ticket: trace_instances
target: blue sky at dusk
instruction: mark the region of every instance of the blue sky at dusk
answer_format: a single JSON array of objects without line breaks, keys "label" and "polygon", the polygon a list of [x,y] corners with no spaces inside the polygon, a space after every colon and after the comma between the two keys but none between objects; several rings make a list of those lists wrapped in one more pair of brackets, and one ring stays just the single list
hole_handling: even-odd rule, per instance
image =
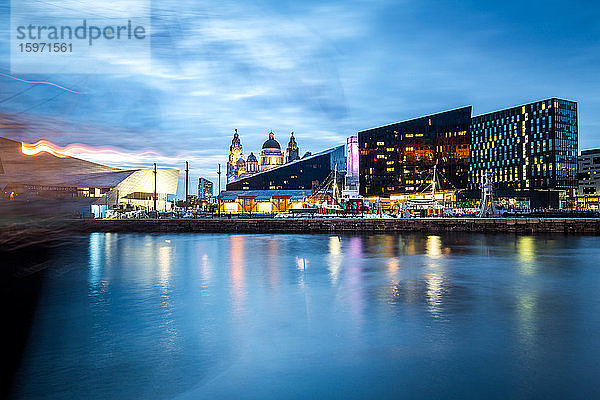
[{"label": "blue sky at dusk", "polygon": [[[559,97],[579,102],[579,149],[600,147],[600,4],[593,1],[430,1],[426,0],[325,2],[321,1],[207,2],[192,0],[166,1],[152,0],[152,65],[131,64],[121,74],[19,74],[22,79],[50,81],[86,94],[71,93],[49,85],[33,85],[0,76],[0,114],[15,124],[0,130],[0,136],[31,142],[44,138],[63,146],[75,142],[96,146],[114,146],[134,154],[152,149],[162,166],[183,169],[185,159],[191,161],[193,183],[200,175],[216,180],[216,163],[225,164],[234,127],[239,130],[245,154],[256,153],[272,128],[283,148],[293,130],[302,152],[316,152],[345,142],[345,138],[363,129],[472,104],[475,115],[544,98]],[[10,1],[0,0],[0,72],[10,74]],[[127,156],[121,165],[147,166],[146,161]]]}]

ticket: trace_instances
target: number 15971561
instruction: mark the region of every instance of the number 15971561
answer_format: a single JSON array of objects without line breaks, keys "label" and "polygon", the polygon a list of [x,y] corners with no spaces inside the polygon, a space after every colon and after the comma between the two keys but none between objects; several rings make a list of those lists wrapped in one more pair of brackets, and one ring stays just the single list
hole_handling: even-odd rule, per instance
[{"label": "number 15971561", "polygon": [[20,43],[19,46],[20,51],[30,53],[30,52],[37,53],[47,52],[48,53],[72,53],[72,43],[45,43],[43,42],[39,43],[35,42],[33,43]]}]

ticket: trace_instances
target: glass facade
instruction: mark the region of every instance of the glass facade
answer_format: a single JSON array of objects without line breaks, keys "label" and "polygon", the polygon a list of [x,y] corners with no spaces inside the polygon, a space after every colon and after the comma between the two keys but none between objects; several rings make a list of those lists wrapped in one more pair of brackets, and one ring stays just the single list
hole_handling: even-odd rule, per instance
[{"label": "glass facade", "polygon": [[477,193],[482,184],[485,171],[490,170],[494,172],[494,185],[499,195],[516,196],[523,192],[542,191],[562,191],[577,188],[577,156],[578,142],[577,103],[553,98],[478,116],[473,117],[471,127],[470,166],[469,171],[469,189]]},{"label": "glass facade", "polygon": [[213,195],[213,183],[210,181],[202,177],[199,178],[198,189],[198,198],[202,200],[209,200]]},{"label": "glass facade", "polygon": [[421,192],[431,183],[433,168],[436,163],[439,176],[440,190],[463,189],[467,187],[470,137],[469,130],[471,119],[471,106],[363,131],[358,133],[359,148],[360,194],[367,197],[377,196],[386,197],[396,194],[415,194]]}]

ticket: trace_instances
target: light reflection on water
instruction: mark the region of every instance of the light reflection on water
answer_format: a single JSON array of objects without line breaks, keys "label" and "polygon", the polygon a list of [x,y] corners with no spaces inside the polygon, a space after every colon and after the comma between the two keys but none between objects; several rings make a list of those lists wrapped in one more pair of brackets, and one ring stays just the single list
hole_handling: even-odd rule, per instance
[{"label": "light reflection on water", "polygon": [[94,233],[83,243],[55,257],[53,269],[62,273],[49,274],[16,387],[16,398],[139,398],[179,398],[432,397],[527,398],[535,394],[545,398],[596,397],[600,330],[600,271],[596,261],[600,255],[600,239],[587,237],[549,238],[470,235],[337,236],[319,235],[128,235]]},{"label": "light reflection on water", "polygon": [[330,278],[333,285],[337,283],[342,265],[342,261],[343,257],[342,252],[342,246],[340,238],[337,236],[331,236],[329,239],[328,267],[330,274]]}]

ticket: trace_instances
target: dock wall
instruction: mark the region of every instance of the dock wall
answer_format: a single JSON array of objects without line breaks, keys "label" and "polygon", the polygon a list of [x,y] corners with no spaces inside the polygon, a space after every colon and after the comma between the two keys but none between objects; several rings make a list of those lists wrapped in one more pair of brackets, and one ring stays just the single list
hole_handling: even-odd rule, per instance
[{"label": "dock wall", "polygon": [[404,232],[453,232],[502,233],[531,234],[542,233],[577,234],[600,234],[600,219],[523,218],[440,218],[392,219],[314,218],[316,219],[237,219],[169,220],[100,220],[78,221],[71,228],[81,232],[192,232],[219,233],[381,233]]}]

